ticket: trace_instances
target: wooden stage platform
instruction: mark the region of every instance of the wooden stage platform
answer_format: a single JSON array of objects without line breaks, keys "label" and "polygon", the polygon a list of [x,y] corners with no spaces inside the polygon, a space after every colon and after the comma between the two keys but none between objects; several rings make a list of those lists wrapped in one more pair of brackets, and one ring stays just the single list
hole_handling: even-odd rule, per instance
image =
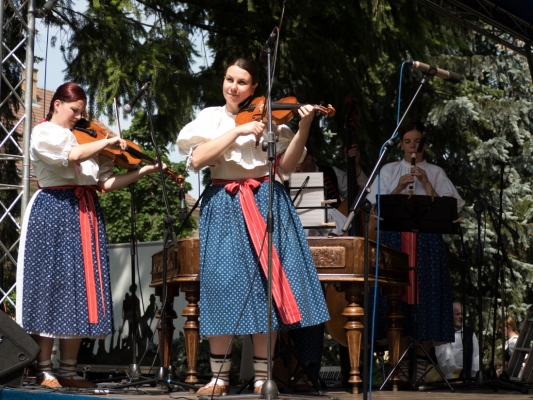
[{"label": "wooden stage platform", "polygon": [[[197,396],[186,391],[169,391],[160,387],[140,386],[142,387],[117,390],[113,390],[110,385],[104,385],[108,388],[100,387],[100,394],[93,391],[77,391],[62,389],[54,391],[41,389],[34,385],[26,385],[19,388],[0,388],[0,400],[61,400],[118,399],[151,400],[182,399],[198,400]],[[445,400],[472,400],[487,399],[492,400],[533,399],[533,387],[531,387],[529,393],[525,394],[515,391],[500,390],[496,391],[486,388],[469,388],[454,386],[456,390],[453,394],[448,388],[431,388],[421,391],[412,391],[408,390],[395,392],[374,390],[372,394],[372,399],[381,400],[420,400],[424,399]],[[335,389],[327,392],[321,396],[311,394],[294,396],[290,394],[281,393],[279,399],[286,399],[339,400],[363,399],[363,394],[352,394],[343,389]],[[260,398],[245,390],[238,398]],[[227,399],[226,395],[219,399]],[[233,390],[229,397],[233,397]],[[366,396],[370,399],[370,393]]]}]

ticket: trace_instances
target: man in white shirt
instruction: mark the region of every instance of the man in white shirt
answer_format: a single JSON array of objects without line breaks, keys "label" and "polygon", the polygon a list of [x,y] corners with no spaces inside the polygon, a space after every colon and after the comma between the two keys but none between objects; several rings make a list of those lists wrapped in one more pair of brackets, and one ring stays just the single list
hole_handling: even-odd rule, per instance
[{"label": "man in white shirt", "polygon": [[[479,349],[477,337],[471,328],[463,326],[463,308],[461,303],[454,302],[453,306],[454,320],[455,342],[441,345],[435,347],[435,353],[439,366],[447,379],[459,378],[463,368],[468,369],[468,377],[474,377],[479,369]],[[430,382],[442,379],[436,370],[433,367],[426,376],[425,381]]]}]

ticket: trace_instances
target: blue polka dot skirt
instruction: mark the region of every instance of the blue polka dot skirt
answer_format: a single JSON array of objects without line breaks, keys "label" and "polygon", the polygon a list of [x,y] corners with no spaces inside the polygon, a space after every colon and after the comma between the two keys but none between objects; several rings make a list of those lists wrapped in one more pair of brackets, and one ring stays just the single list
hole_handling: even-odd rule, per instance
[{"label": "blue polka dot skirt", "polygon": [[[453,342],[455,338],[453,323],[452,288],[446,248],[441,234],[417,234],[417,255],[419,296],[417,337],[423,340],[433,340],[439,342]],[[402,336],[413,336],[414,306],[401,301],[400,306],[405,318],[400,320],[403,328]],[[395,232],[381,231],[380,242],[401,251],[401,232]]]},{"label": "blue polka dot skirt", "polygon": [[103,215],[96,195],[93,195],[97,214],[100,250],[100,260],[104,296],[102,301],[95,247],[93,236],[93,259],[98,315],[98,323],[89,325],[85,277],[80,233],[79,210],[78,201],[72,189],[40,190],[30,204],[27,228],[23,233],[21,243],[23,254],[23,265],[18,265],[22,270],[23,280],[17,283],[22,285],[22,315],[17,318],[27,332],[56,337],[97,337],[111,333],[113,328],[113,316],[109,272],[109,257]]},{"label": "blue polka dot skirt", "polygon": [[[239,195],[227,192],[223,185],[208,187],[201,206],[200,222],[200,335],[250,334],[267,332],[267,283],[245,224],[240,205]],[[283,186],[277,182],[273,183],[273,233],[272,238],[302,316],[302,320],[295,324],[283,325],[273,301],[272,326],[273,330],[283,330],[315,325],[328,320],[329,316],[322,290],[306,237],[299,218]],[[269,191],[269,182],[263,182],[253,193],[259,210],[265,221],[268,209]],[[268,252],[266,236],[263,251]]]}]

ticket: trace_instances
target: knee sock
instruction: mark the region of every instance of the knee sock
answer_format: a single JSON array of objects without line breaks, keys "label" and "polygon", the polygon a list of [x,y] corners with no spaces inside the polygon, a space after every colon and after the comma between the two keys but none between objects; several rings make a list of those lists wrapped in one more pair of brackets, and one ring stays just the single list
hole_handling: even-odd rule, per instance
[{"label": "knee sock", "polygon": [[57,376],[61,378],[74,379],[83,379],[82,377],[77,374],[76,370],[77,364],[77,360],[75,359],[66,359],[64,360],[60,360],[59,363],[60,365],[59,370]]},{"label": "knee sock", "polygon": [[268,360],[265,358],[259,358],[254,356],[253,358],[254,362],[254,372],[255,370],[254,387],[256,388],[262,385],[267,379],[267,366]]},{"label": "knee sock", "polygon": [[224,360],[224,355],[218,355],[210,354],[210,364],[213,376],[210,383],[214,385],[216,380],[216,385],[223,385],[227,386],[230,384],[229,379],[230,372],[232,359],[231,354]]}]

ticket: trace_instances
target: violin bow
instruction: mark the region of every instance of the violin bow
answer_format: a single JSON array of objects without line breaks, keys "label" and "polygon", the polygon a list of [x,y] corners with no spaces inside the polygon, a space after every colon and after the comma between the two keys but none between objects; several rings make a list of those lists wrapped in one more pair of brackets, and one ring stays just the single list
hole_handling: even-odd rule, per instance
[{"label": "violin bow", "polygon": [[[274,53],[272,59],[272,64],[271,71],[271,76],[270,87],[267,87],[265,99],[266,98],[268,103],[271,93],[271,89],[275,75],[277,57],[280,35],[281,28],[283,20],[286,1],[284,1],[282,7],[279,27],[276,27],[277,29],[276,41],[274,49]],[[264,107],[262,115],[260,120],[263,120],[268,107]],[[258,144],[256,141],[256,148]]]},{"label": "violin bow", "polygon": [[120,120],[118,112],[118,108],[117,99],[115,95],[114,100],[114,105],[115,115],[117,123],[118,129],[118,134],[119,138],[122,138],[120,122]]},{"label": "violin bow", "polygon": [[[275,75],[276,64],[277,56],[281,27],[283,22],[285,6],[286,2],[284,0],[281,12],[280,22],[279,26],[277,30],[277,35],[273,58],[272,69],[272,75],[271,73],[272,79]],[[270,92],[270,87],[269,90]]]}]

